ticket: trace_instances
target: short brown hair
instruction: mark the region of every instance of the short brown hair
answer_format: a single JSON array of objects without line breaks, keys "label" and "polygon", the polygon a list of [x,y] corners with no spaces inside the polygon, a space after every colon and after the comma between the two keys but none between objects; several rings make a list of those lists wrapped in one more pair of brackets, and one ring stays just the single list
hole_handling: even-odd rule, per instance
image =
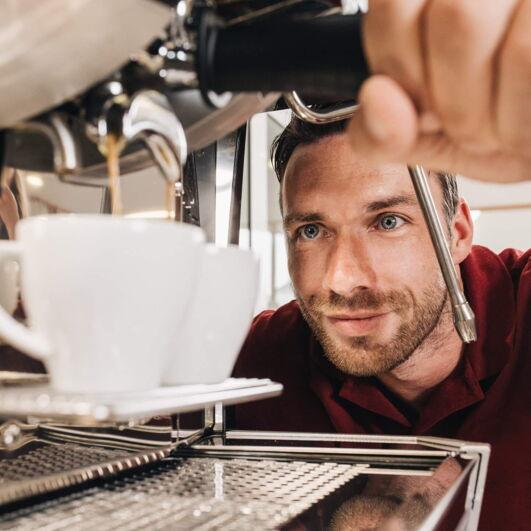
[{"label": "short brown hair", "polygon": [[[348,122],[347,120],[317,125],[302,121],[293,115],[291,121],[281,134],[276,137],[272,145],[271,152],[271,160],[279,182],[281,182],[288,162],[294,151],[297,146],[311,144],[325,137],[344,132],[346,126]],[[456,212],[459,201],[457,182],[454,174],[443,172],[435,172],[438,178],[443,194],[443,208],[447,223],[450,224]],[[332,109],[328,105],[327,110]]]}]

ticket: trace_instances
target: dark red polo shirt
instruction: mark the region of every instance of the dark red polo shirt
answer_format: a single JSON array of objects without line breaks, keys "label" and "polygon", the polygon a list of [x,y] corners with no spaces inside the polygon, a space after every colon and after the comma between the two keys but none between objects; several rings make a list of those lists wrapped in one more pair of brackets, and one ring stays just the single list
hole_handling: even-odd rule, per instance
[{"label": "dark red polo shirt", "polygon": [[256,317],[235,368],[234,376],[267,377],[284,385],[284,394],[278,398],[237,406],[234,412],[234,428],[243,429],[440,436],[490,443],[492,448],[480,529],[527,529],[531,526],[531,250],[525,253],[507,249],[499,255],[477,245],[461,267],[466,294],[476,316],[479,340],[465,347],[462,360],[453,372],[433,390],[418,413],[389,391],[375,378],[361,378],[342,375],[325,360],[321,348],[303,318],[295,300],[273,312],[265,311]]}]

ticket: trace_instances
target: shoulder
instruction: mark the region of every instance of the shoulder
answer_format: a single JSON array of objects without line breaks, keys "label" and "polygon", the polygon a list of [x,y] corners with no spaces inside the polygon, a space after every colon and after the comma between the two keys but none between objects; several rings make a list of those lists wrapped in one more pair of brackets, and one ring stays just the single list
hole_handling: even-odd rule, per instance
[{"label": "shoulder", "polygon": [[528,288],[531,289],[531,249],[525,251],[521,251],[514,249],[506,249],[499,254],[500,260],[504,263],[512,278],[515,285],[518,287],[522,279],[525,282]]},{"label": "shoulder", "polygon": [[259,377],[267,377],[272,378],[277,374],[284,374],[290,367],[302,363],[306,356],[311,335],[309,328],[303,317],[296,301],[293,301],[275,310],[266,310],[255,317],[239,355],[234,371],[234,376]]},{"label": "shoulder", "polygon": [[462,268],[466,283],[476,283],[481,280],[490,286],[494,286],[498,283],[512,283],[516,291],[522,277],[526,276],[527,283],[531,281],[529,277],[531,270],[531,249],[526,251],[522,251],[515,249],[506,249],[498,254],[483,246],[473,246],[471,253],[463,263]]}]

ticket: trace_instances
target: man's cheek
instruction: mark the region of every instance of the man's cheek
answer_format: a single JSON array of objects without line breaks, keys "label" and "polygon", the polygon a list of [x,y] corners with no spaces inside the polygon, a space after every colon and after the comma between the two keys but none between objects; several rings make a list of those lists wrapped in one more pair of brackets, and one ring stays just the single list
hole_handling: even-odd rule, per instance
[{"label": "man's cheek", "polygon": [[301,295],[310,295],[319,291],[319,288],[322,284],[322,268],[319,259],[313,253],[305,252],[297,252],[290,255],[288,265],[291,279],[295,287]]}]

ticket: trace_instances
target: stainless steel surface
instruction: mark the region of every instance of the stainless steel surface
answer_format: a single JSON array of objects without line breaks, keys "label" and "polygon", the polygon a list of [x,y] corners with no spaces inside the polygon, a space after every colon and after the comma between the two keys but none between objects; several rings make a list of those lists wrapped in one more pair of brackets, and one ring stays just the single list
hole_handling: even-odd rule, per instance
[{"label": "stainless steel surface", "polygon": [[477,337],[474,314],[467,301],[460,285],[458,277],[448,246],[443,227],[439,218],[429,186],[427,175],[423,167],[417,165],[408,167],[416,194],[425,218],[443,277],[451,300],[455,326],[463,342],[468,343],[475,341]]},{"label": "stainless steel surface", "polygon": [[234,96],[227,106],[215,111],[185,128],[190,151],[204,147],[225,136],[247,122],[248,119],[255,114],[266,110],[273,105],[279,98],[280,94],[276,93],[271,93],[265,94],[257,93],[255,94],[239,94]]},{"label": "stainless steel surface", "polygon": [[[467,530],[475,530],[483,492],[478,489],[477,478],[486,471],[489,446],[443,439],[427,438],[437,450],[426,448],[417,437],[369,437],[375,448],[359,447],[364,436],[340,435],[343,443],[339,449],[329,434],[276,434],[279,438],[291,439],[292,446],[283,446],[261,436],[276,435],[271,432],[227,432],[227,439],[233,441],[232,446],[215,443],[216,437],[206,436],[191,448],[188,444],[170,454],[168,449],[133,453],[109,449],[104,440],[99,442],[93,437],[83,444],[43,442],[43,432],[28,442],[26,452],[3,459],[0,471],[0,503],[31,497],[38,493],[48,494],[45,502],[26,502],[22,507],[4,506],[0,521],[0,529],[115,529],[270,529],[277,528],[342,529],[340,522],[359,522],[355,518],[385,518],[380,523],[398,522],[406,529],[433,529],[448,509],[456,510]],[[388,506],[388,499],[394,500],[391,513],[378,515],[380,501]],[[252,450],[237,443],[234,438],[251,438],[256,443]],[[373,512],[359,511],[368,496]],[[53,492],[77,484],[77,493]],[[469,484],[466,502],[461,495]],[[88,481],[101,478],[95,486]],[[192,435],[187,442],[198,439]]]},{"label": "stainless steel surface", "polygon": [[[170,94],[170,104],[184,128],[189,152],[203,149],[237,129],[255,114],[266,110],[274,104],[280,94],[237,94],[224,108],[212,109],[204,103],[198,90],[188,90]],[[50,142],[40,136],[30,135],[26,131],[8,130],[6,140],[6,163],[11,166],[38,172],[54,172],[54,155]],[[65,182],[87,186],[105,187],[108,183],[106,162],[91,140],[86,137],[84,124],[78,122],[70,130],[78,150],[80,165],[78,173],[63,173],[62,178]],[[153,158],[147,149],[136,149],[124,152],[120,161],[121,174],[126,174],[154,166]]]},{"label": "stainless steel surface", "polygon": [[282,94],[286,103],[297,117],[303,121],[315,124],[325,124],[350,118],[357,109],[358,109],[359,105],[349,105],[342,108],[336,109],[329,111],[314,111],[304,103],[300,96],[295,92]]},{"label": "stainless steel surface", "polygon": [[79,169],[79,164],[76,143],[69,128],[66,124],[65,117],[57,112],[55,112],[40,121],[31,121],[18,123],[14,126],[14,130],[19,131],[27,131],[36,133],[40,135],[51,144],[53,156],[53,170],[56,174],[61,175],[76,174]]},{"label": "stainless steel surface", "polygon": [[11,0],[0,2],[0,128],[9,126],[40,113],[76,96],[87,88],[111,74],[128,61],[130,54],[144,48],[161,33],[170,20],[170,9],[160,3],[150,0],[115,0],[111,1],[91,0]]},{"label": "stainless steel surface", "polygon": [[[126,145],[139,139],[144,142],[157,166],[166,180],[173,185],[175,197],[175,219],[181,222],[183,218],[183,169],[187,155],[187,142],[183,127],[165,96],[155,91],[139,91],[125,104],[122,118],[120,135]],[[101,147],[108,133],[107,116],[103,115],[99,120],[97,128],[99,137],[99,144]]]},{"label": "stainless steel surface", "polygon": [[0,504],[8,504],[35,496],[50,493],[73,486],[84,484],[92,480],[106,478],[128,470],[136,469],[161,460],[170,454],[170,448],[150,450],[135,453],[99,447],[68,443],[44,444],[35,439],[27,442],[28,450],[11,459],[2,459],[2,466],[0,472]]},{"label": "stainless steel surface", "polygon": [[137,474],[55,500],[51,500],[27,509],[22,509],[0,517],[0,529],[115,529],[223,529],[227,530],[256,529],[276,529],[291,520],[359,475],[365,468],[331,463],[277,462],[266,460],[230,460],[193,458],[167,460],[154,470]]},{"label": "stainless steel surface", "polygon": [[58,419],[73,423],[96,424],[113,422],[124,424],[143,421],[157,415],[166,415],[197,410],[221,402],[227,405],[277,396],[282,392],[282,385],[274,383],[267,379],[245,379],[229,379],[219,384],[164,387],[141,393],[124,393],[109,395],[66,394],[57,392],[46,386],[0,388],[0,418],[25,418],[29,416]]}]

